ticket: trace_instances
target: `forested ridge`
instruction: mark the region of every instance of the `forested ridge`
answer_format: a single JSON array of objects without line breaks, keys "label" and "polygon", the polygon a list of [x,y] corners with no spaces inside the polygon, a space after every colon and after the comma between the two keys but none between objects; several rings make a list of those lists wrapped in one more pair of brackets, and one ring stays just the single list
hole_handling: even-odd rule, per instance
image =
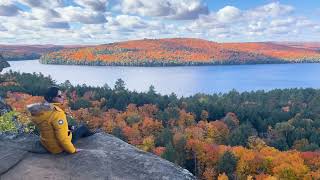
[{"label": "forested ridge", "polygon": [[7,61],[29,60],[39,59],[42,55],[43,54],[56,51],[63,49],[67,49],[80,47],[82,46],[77,45],[73,46],[69,45],[1,45],[0,43],[0,55],[2,55],[3,59]]},{"label": "forested ridge", "polygon": [[318,62],[320,59],[320,52],[316,48],[318,44],[296,44],[265,42],[239,43],[219,43],[200,39],[186,38],[173,38],[169,39],[148,39],[119,42],[95,46],[69,49],[63,49],[59,51],[44,54],[39,62],[47,64],[65,64],[88,65],[94,65],[98,66],[102,65],[131,66],[166,66],[189,65],[204,65],[227,64],[257,64],[280,63]]},{"label": "forested ridge", "polygon": [[279,63],[319,62],[320,56],[320,43],[286,42],[261,42],[239,43],[219,43],[200,39],[188,38],[170,38],[168,39],[146,39],[111,43],[107,44],[85,46],[87,45],[0,45],[0,52],[6,61],[17,60],[28,60],[41,58],[40,62],[47,64],[62,64],[91,65],[148,66],[167,66],[190,65],[204,65],[227,64],[256,64]]},{"label": "forested ridge", "polygon": [[[100,128],[139,148],[156,154],[187,169],[201,179],[316,179],[320,179],[320,90],[311,88],[303,89],[276,89],[269,91],[256,91],[240,93],[234,90],[223,94],[196,94],[192,96],[179,98],[173,93],[169,95],[160,95],[152,85],[147,92],[136,92],[128,90],[125,86],[125,82],[119,79],[113,87],[106,85],[99,87],[93,87],[85,85],[72,86],[68,81],[58,85],[63,91],[68,101],[65,105],[70,122],[78,121],[88,123],[91,128]],[[50,77],[46,77],[41,74],[32,74],[11,72],[1,75],[0,84],[0,95],[15,111],[0,117],[0,131],[17,131],[8,121],[10,116],[17,116],[27,131],[35,131],[26,108],[27,104],[43,101],[43,96],[48,86],[56,84]]]}]

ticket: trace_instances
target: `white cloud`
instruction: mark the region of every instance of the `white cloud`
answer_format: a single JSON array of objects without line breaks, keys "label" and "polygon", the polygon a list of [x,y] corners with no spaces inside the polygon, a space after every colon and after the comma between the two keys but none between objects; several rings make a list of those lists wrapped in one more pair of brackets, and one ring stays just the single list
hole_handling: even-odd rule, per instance
[{"label": "white cloud", "polygon": [[146,28],[147,27],[147,23],[143,22],[141,18],[137,16],[120,15],[115,18],[116,25],[117,24],[118,24],[122,26],[122,27],[136,29]]},{"label": "white cloud", "polygon": [[69,29],[70,27],[68,22],[46,22],[44,25],[44,27],[48,28],[59,29]]},{"label": "white cloud", "polygon": [[56,9],[61,15],[64,20],[71,22],[79,22],[85,24],[97,24],[106,23],[107,21],[104,15],[104,14],[92,11],[78,7],[68,6],[70,7],[58,8]]},{"label": "white cloud", "polygon": [[60,13],[59,13],[53,9],[35,9],[37,8],[31,10],[33,11],[30,12],[26,12],[22,13],[22,16],[24,16],[24,18],[30,19],[34,19],[34,20],[38,19],[40,20],[49,21],[53,19],[57,19],[61,18],[61,17]]},{"label": "white cloud", "polygon": [[158,35],[165,31],[166,27],[163,23],[158,20],[156,20],[148,21],[144,20],[138,16],[120,15],[119,15],[115,17],[108,17],[108,23],[105,24],[105,31],[107,31],[110,33],[115,33],[122,34],[125,36],[129,36],[133,38],[139,34],[143,34],[143,33],[147,34],[148,32],[151,33],[158,31]]},{"label": "white cloud", "polygon": [[274,27],[284,26],[288,26],[292,25],[296,23],[296,19],[295,19],[291,17],[284,19],[277,19],[271,20],[271,21],[270,25]]},{"label": "white cloud", "polygon": [[7,28],[0,24],[0,32],[3,31],[8,31]]},{"label": "white cloud", "polygon": [[255,9],[248,11],[248,16],[251,16],[251,18],[264,18],[273,17],[277,17],[290,14],[294,12],[294,7],[287,5],[280,4],[279,2],[275,2],[262,6],[258,7]]},{"label": "white cloud", "polygon": [[106,6],[108,5],[108,0],[74,0],[74,2],[81,6],[85,8],[88,8],[94,11],[103,12],[107,11],[106,10]]},{"label": "white cloud", "polygon": [[7,19],[1,18],[2,24],[7,28],[9,32],[15,35],[19,36],[19,32],[26,31],[37,32],[41,27],[43,22],[39,20],[27,20],[21,21],[21,17],[12,17],[14,18]]},{"label": "white cloud", "polygon": [[18,0],[18,2],[19,2],[30,7],[31,8],[38,8],[51,9],[53,8],[65,6],[65,1],[63,0]]},{"label": "white cloud", "polygon": [[306,27],[312,27],[316,26],[316,24],[310,20],[305,18],[299,18],[296,23],[296,25],[299,27],[303,27],[301,28]]},{"label": "white cloud", "polygon": [[198,0],[184,0],[180,2],[178,2],[175,6],[177,7],[175,12],[177,13],[168,16],[168,18],[175,19],[187,20],[190,19],[196,19],[202,14],[208,14],[209,12],[208,7],[200,1]]},{"label": "white cloud", "polygon": [[253,33],[258,33],[258,34],[266,30],[268,25],[263,21],[256,21],[252,22],[248,24],[248,28],[249,32],[255,34]]},{"label": "white cloud", "polygon": [[144,16],[167,16],[170,14],[174,13],[174,9],[172,9],[171,5],[172,4],[166,1],[162,1],[158,0],[159,1],[153,0],[123,0],[121,6],[122,9],[121,9],[123,13],[128,14],[136,14]]},{"label": "white cloud", "polygon": [[250,40],[267,41],[278,39],[281,40],[285,40],[295,38],[301,38],[306,37],[306,34],[312,34],[312,28],[314,30],[317,24],[307,18],[300,17],[295,15],[295,8],[289,5],[280,4],[278,1],[254,8],[245,10],[241,10],[236,7],[228,6],[222,8],[216,12],[212,12],[208,15],[201,15],[199,19],[187,25],[190,32],[197,33],[201,33],[203,38],[219,41],[235,41],[238,39],[242,41]]},{"label": "white cloud", "polygon": [[13,4],[12,1],[13,0],[1,0],[0,3],[0,5],[9,5]]},{"label": "white cloud", "polygon": [[104,26],[104,24],[97,24],[99,25],[93,24],[86,24],[84,25],[78,30],[77,31],[79,35],[88,37],[94,37],[96,35],[100,34],[104,34],[109,33]]},{"label": "white cloud", "polygon": [[226,23],[234,21],[240,18],[241,18],[241,12],[238,8],[231,6],[225,6],[224,8],[220,9],[217,13],[217,18],[220,22],[224,22]]},{"label": "white cloud", "polygon": [[288,34],[294,29],[289,28],[291,27],[283,26],[279,26],[281,27],[272,27],[267,29],[266,31],[270,34]]},{"label": "white cloud", "polygon": [[120,7],[122,12],[128,14],[135,14],[143,16],[166,17],[173,19],[194,19],[198,18],[200,14],[208,14],[208,7],[200,0],[176,0],[172,1],[168,0],[123,0]]},{"label": "white cloud", "polygon": [[[319,36],[320,30],[320,24],[308,18],[296,15],[294,7],[275,2],[249,9],[239,9],[238,7],[228,6],[222,7],[220,10],[208,12],[208,8],[203,0],[73,0],[76,5],[65,4],[66,0],[0,0],[0,43],[33,43],[76,44],[80,43],[85,44],[95,44],[134,39],[151,38],[180,37],[190,37],[207,39],[215,41],[259,41],[303,39],[304,38],[313,40]],[[24,12],[12,3],[17,1],[31,8]],[[17,9],[12,11],[8,7],[12,7]]]},{"label": "white cloud", "polygon": [[5,5],[0,5],[0,16],[16,16],[18,15],[20,10],[14,5],[12,4],[3,4]]}]

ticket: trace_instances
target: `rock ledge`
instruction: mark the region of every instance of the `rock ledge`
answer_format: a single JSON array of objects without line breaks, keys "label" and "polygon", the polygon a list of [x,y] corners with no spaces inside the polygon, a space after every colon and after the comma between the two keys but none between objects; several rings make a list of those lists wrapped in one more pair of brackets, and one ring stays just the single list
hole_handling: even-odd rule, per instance
[{"label": "rock ledge", "polygon": [[55,155],[47,154],[31,153],[33,144],[37,141],[37,137],[29,135],[22,135],[18,137],[10,138],[4,136],[0,136],[0,180],[31,179],[53,179],[57,180],[68,179],[86,179],[129,180],[155,179],[170,180],[174,179],[181,180],[187,180],[196,179],[190,172],[182,168],[151,153],[144,152],[131,145],[126,143],[119,139],[111,135],[103,133],[99,133],[89,137],[79,140],[76,146],[84,150],[73,155],[63,154]]}]

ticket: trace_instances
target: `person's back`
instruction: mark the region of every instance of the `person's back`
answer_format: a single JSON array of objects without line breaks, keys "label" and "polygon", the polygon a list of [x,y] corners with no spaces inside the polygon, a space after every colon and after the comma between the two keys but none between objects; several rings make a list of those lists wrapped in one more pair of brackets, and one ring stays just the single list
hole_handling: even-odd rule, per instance
[{"label": "person's back", "polygon": [[77,151],[71,141],[72,139],[72,133],[68,129],[68,124],[66,118],[65,112],[54,103],[50,103],[44,102],[46,103],[40,103],[29,105],[28,108],[32,116],[32,121],[38,128],[40,132],[40,140],[42,145],[49,151],[54,154],[59,153],[65,151],[69,153],[74,153]]}]

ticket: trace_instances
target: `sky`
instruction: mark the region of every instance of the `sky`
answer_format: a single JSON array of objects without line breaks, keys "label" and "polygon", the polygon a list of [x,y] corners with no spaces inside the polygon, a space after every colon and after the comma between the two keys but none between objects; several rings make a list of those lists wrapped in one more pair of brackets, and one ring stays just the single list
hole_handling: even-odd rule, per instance
[{"label": "sky", "polygon": [[273,41],[305,41],[320,42],[320,0],[315,0],[0,0],[0,44],[55,44],[66,45],[103,44],[115,42],[148,38],[149,39],[172,38],[199,38],[219,42],[250,42]]}]

